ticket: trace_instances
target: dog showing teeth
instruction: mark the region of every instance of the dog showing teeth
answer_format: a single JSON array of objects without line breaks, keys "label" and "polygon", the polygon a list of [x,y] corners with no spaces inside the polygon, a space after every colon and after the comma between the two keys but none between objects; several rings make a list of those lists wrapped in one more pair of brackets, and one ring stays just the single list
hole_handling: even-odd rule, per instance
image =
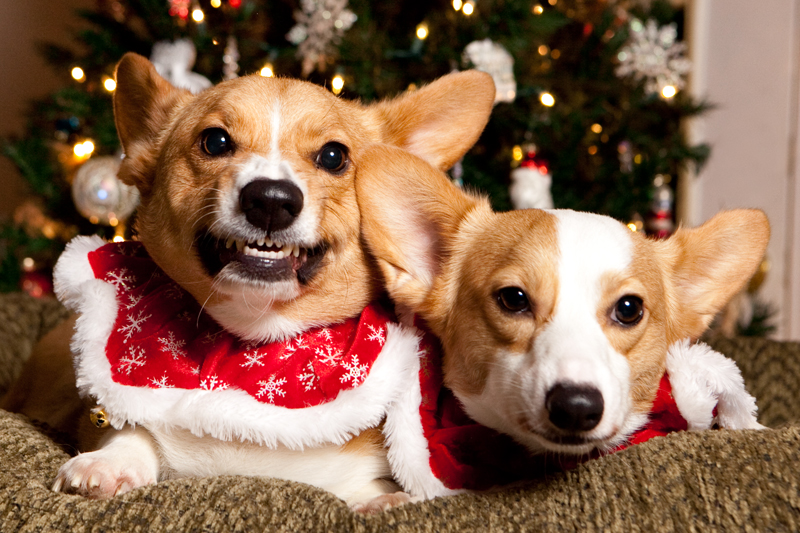
[{"label": "dog showing teeth", "polygon": [[347,101],[310,82],[253,75],[224,82],[196,95],[171,86],[144,57],[128,53],[116,67],[115,120],[125,155],[118,177],[141,191],[136,226],[138,242],[107,244],[82,236],[71,243],[56,268],[56,290],[63,302],[78,314],[74,369],[69,347],[74,319],[43,340],[3,405],[66,432],[73,430],[82,405],[74,387],[53,389],[52,382],[76,381],[84,395],[101,405],[112,429],[82,435],[81,452],[60,469],[53,489],[104,499],[165,478],[217,475],[269,476],[304,482],[329,490],[357,508],[368,511],[409,500],[406,495],[386,496],[395,491],[380,423],[401,391],[395,378],[416,357],[417,337],[394,323],[379,298],[383,293],[361,239],[361,217],[354,186],[366,147],[378,141],[404,148],[443,170],[454,165],[477,140],[491,113],[495,91],[490,75],[474,71],[451,74],[417,90],[369,106]]}]

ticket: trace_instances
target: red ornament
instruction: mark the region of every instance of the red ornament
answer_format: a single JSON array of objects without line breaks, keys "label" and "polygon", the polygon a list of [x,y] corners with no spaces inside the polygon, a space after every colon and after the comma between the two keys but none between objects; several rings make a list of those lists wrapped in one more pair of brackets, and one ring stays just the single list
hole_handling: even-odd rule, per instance
[{"label": "red ornament", "polygon": [[189,15],[189,10],[190,0],[169,0],[170,4],[169,14],[172,16],[178,16],[185,21]]},{"label": "red ornament", "polygon": [[241,6],[242,0],[229,0],[229,4],[234,8],[238,8]]},{"label": "red ornament", "polygon": [[530,145],[527,149],[523,158],[520,164],[520,167],[538,169],[541,174],[545,175],[549,173],[549,163],[537,153],[535,145]]},{"label": "red ornament", "polygon": [[22,273],[20,287],[23,291],[31,296],[38,298],[41,298],[53,295],[53,285],[51,276],[39,271],[31,271]]}]

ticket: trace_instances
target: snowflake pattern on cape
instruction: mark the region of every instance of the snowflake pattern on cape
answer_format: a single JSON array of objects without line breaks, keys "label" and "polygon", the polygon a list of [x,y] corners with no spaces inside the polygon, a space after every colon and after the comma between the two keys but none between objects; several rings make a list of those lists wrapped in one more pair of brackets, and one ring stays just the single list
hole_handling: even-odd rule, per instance
[{"label": "snowflake pattern on cape", "polygon": [[270,403],[274,403],[275,395],[281,396],[285,396],[286,392],[281,387],[287,382],[286,378],[275,379],[275,375],[271,375],[268,381],[263,380],[258,382],[261,387],[256,394],[257,397],[261,397],[265,395]]},{"label": "snowflake pattern on cape", "polygon": [[342,362],[342,366],[348,371],[340,379],[343,383],[351,380],[354,385],[360,385],[366,377],[368,372],[368,366],[359,364],[358,355],[352,354],[350,362]]},{"label": "snowflake pattern on cape", "polygon": [[293,338],[267,343],[241,340],[219,327],[191,296],[162,272],[149,257],[140,242],[126,242],[101,247],[87,254],[95,277],[108,283],[118,291],[115,323],[106,344],[106,353],[114,381],[123,385],[156,389],[194,389],[209,392],[241,390],[260,402],[291,409],[319,405],[333,400],[342,391],[362,386],[387,341],[388,324],[395,320],[391,311],[376,303],[367,306],[360,314],[337,323],[310,329]]}]

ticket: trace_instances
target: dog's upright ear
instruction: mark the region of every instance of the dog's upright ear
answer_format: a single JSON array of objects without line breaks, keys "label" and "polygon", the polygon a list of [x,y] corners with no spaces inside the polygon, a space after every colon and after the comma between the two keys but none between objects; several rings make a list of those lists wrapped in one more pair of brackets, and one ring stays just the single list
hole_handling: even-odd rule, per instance
[{"label": "dog's upright ear", "polygon": [[487,123],[493,107],[496,90],[491,76],[482,72],[471,70],[446,75],[417,90],[407,92],[399,97],[370,106],[367,110],[374,115],[383,129],[382,141],[405,149],[429,162],[442,171],[449,169],[474,145]]},{"label": "dog's upright ear", "polygon": [[752,209],[738,209],[721,212],[699,227],[691,229],[680,229],[666,241],[655,244],[663,246],[671,271],[669,276],[672,293],[670,319],[674,340],[687,337],[697,338],[706,330],[715,316],[745,285],[753,275],[763,259],[770,238],[770,225],[763,211]]},{"label": "dog's upright ear", "polygon": [[376,144],[369,147],[363,152],[355,182],[357,197],[362,219],[362,235],[384,276],[387,290],[396,303],[413,312],[420,312],[434,285],[435,279],[451,251],[450,246],[464,218],[474,209],[490,209],[485,199],[467,195],[460,190],[440,171],[424,160],[396,147]]},{"label": "dog's upright ear", "polygon": [[116,127],[126,158],[119,174],[120,179],[127,184],[136,186],[145,195],[149,189],[155,156],[155,143],[168,122],[170,112],[182,99],[190,97],[190,92],[172,87],[169,82],[159,75],[150,61],[136,53],[127,53],[119,62],[116,69],[116,87],[113,100]]}]

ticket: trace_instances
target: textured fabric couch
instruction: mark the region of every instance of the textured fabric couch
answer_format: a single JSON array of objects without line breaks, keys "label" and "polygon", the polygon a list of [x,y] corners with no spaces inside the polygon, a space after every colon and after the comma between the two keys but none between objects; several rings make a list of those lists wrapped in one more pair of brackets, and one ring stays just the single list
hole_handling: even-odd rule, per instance
[{"label": "textured fabric couch", "polygon": [[[338,498],[310,486],[278,480],[235,477],[220,477],[162,482],[107,501],[90,501],[77,496],[52,493],[49,489],[58,468],[70,455],[44,429],[22,416],[0,411],[0,532],[29,531],[433,531],[800,531],[800,344],[751,339],[713,341],[714,347],[738,361],[748,388],[758,399],[760,421],[771,429],[763,431],[710,431],[672,434],[584,464],[574,470],[489,493],[463,495],[403,506],[372,516],[355,515]],[[64,309],[54,301],[36,300],[20,294],[0,295],[0,396],[9,387],[37,339],[66,316]]]}]

